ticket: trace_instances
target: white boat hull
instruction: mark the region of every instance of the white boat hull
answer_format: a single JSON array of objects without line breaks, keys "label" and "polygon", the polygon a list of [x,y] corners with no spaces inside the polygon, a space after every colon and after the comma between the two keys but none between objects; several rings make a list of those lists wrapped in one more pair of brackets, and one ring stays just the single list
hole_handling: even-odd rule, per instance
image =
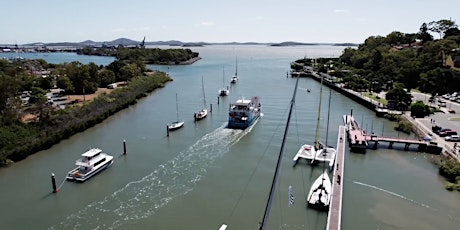
[{"label": "white boat hull", "polygon": [[85,173],[81,173],[80,167],[78,167],[70,171],[67,175],[66,179],[72,181],[83,182],[87,180],[98,173],[109,167],[113,164],[113,157],[108,155],[107,156],[105,160],[105,161],[98,166],[91,170]]},{"label": "white boat hull", "polygon": [[184,121],[176,121],[178,122],[174,122],[168,125],[168,129],[171,131],[179,129],[183,127],[184,123]]},{"label": "white boat hull", "polygon": [[329,207],[330,201],[331,196],[332,186],[331,182],[327,173],[327,171],[324,171],[314,182],[310,189],[310,191],[307,199],[308,201],[308,206],[323,210],[327,209]]},{"label": "white boat hull", "polygon": [[310,160],[314,158],[316,154],[316,150],[315,150],[314,146],[306,144],[302,146],[301,147],[293,159],[293,160],[296,164],[300,159],[303,159]]},{"label": "white boat hull", "polygon": [[208,113],[207,109],[204,109],[194,115],[195,120],[198,121],[206,117]]}]

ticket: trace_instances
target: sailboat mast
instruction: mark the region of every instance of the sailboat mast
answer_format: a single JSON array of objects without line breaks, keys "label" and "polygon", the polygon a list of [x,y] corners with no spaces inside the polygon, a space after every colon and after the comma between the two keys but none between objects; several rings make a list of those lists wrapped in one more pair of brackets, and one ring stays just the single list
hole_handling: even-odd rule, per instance
[{"label": "sailboat mast", "polygon": [[276,187],[276,185],[279,173],[279,169],[281,164],[282,156],[284,152],[285,144],[286,139],[289,127],[290,119],[291,119],[292,109],[295,102],[295,98],[299,79],[300,78],[298,75],[296,82],[293,95],[290,104],[290,108],[287,121],[285,130],[279,155],[276,167],[275,172],[271,186],[269,197],[265,210],[263,220],[259,225],[259,229],[262,230],[266,229],[266,225],[268,220],[269,212],[270,214],[271,205]]},{"label": "sailboat mast", "polygon": [[202,89],[203,97],[203,101],[204,105],[203,103],[203,108],[206,108],[205,91],[204,88],[204,84],[203,75],[202,77]]},{"label": "sailboat mast", "polygon": [[319,136],[320,120],[321,109],[322,97],[322,91],[323,81],[323,77],[321,74],[321,79],[320,94],[319,105],[318,112],[317,125],[316,129],[315,144],[315,149],[318,149],[319,145],[318,138],[319,140]]},{"label": "sailboat mast", "polygon": [[329,126],[330,114],[331,98],[332,89],[330,87],[329,90],[329,96],[328,109],[327,122],[326,135],[326,139],[325,143],[327,147],[328,145],[328,134]]},{"label": "sailboat mast", "polygon": [[236,67],[235,76],[237,76],[238,71],[238,67],[237,56],[236,59]]},{"label": "sailboat mast", "polygon": [[178,105],[178,96],[176,92],[176,111],[177,121],[179,121]]}]

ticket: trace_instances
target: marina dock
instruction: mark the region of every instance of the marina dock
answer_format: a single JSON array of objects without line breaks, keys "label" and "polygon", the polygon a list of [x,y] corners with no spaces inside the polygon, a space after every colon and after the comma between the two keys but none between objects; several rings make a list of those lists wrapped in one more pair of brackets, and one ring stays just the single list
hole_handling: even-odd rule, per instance
[{"label": "marina dock", "polygon": [[336,167],[333,174],[332,183],[332,191],[330,204],[328,214],[327,226],[326,229],[329,230],[337,230],[341,229],[341,221],[342,203],[343,185],[342,180],[343,182],[344,173],[345,151],[345,138],[346,130],[345,126],[339,126],[339,132],[337,142]]},{"label": "marina dock", "polygon": [[352,115],[345,115],[343,116],[345,127],[346,125],[346,130],[348,134],[348,139],[350,148],[352,152],[363,152],[367,149],[368,145],[366,138],[366,135],[364,130],[362,130],[358,123],[354,118]]}]

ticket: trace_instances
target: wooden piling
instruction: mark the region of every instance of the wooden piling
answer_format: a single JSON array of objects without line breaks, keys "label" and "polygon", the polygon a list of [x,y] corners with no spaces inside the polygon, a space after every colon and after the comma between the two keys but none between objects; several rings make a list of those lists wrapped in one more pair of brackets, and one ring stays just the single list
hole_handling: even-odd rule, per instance
[{"label": "wooden piling", "polygon": [[53,193],[57,193],[58,191],[57,187],[56,186],[55,175],[53,172],[51,176],[52,183]]},{"label": "wooden piling", "polygon": [[126,145],[126,140],[123,140],[123,155],[126,155],[127,154]]}]

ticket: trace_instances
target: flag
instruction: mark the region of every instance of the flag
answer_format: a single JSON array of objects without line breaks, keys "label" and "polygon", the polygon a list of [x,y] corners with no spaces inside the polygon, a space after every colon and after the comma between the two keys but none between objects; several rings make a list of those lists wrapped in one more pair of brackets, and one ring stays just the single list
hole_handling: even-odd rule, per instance
[{"label": "flag", "polygon": [[294,204],[294,197],[292,191],[292,186],[289,186],[288,191],[288,203],[289,207]]}]

